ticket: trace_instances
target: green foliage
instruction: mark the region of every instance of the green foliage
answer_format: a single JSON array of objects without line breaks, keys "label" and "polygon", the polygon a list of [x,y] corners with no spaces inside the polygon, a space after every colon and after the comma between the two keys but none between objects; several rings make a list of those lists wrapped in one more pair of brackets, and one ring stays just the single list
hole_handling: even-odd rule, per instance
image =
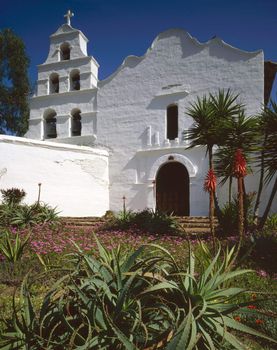
[{"label": "green foliage", "polygon": [[178,228],[177,223],[175,219],[172,215],[169,215],[158,210],[154,211],[150,209],[146,209],[142,211],[137,213],[136,214],[134,220],[135,224],[141,229],[152,233],[167,234],[172,233],[176,233]]},{"label": "green foliage", "polygon": [[127,210],[119,212],[114,218],[113,216],[111,219],[111,225],[117,227],[121,229],[125,229],[131,226],[134,222],[135,214],[136,216],[135,212],[129,211],[130,210]]},{"label": "green foliage", "polygon": [[36,204],[30,205],[19,205],[15,206],[5,205],[0,206],[0,226],[4,227],[11,226],[22,227],[29,226],[40,223],[49,222],[53,223],[58,222],[58,213],[55,208],[51,208],[48,204]]},{"label": "green foliage", "polygon": [[[229,179],[233,177],[234,157],[237,149],[241,149],[248,163],[251,159],[251,157],[258,148],[258,144],[260,140],[259,126],[258,119],[252,116],[247,118],[244,111],[242,109],[238,114],[234,116],[229,120],[225,121],[223,134],[224,140],[216,152],[215,163],[215,169],[218,177],[222,177],[221,182],[223,184]],[[250,167],[248,164],[248,173],[252,172]]]},{"label": "green foliage", "polygon": [[277,214],[272,214],[274,215],[269,216],[266,221],[265,224],[265,230],[268,231],[266,230],[273,231],[277,231]]},{"label": "green foliage", "polygon": [[0,133],[12,133],[18,135],[24,135],[28,127],[28,117],[29,113],[28,100],[27,100],[30,89],[27,70],[29,65],[29,59],[27,58],[23,41],[10,29],[3,29],[0,33]]},{"label": "green foliage", "polygon": [[250,259],[252,262],[253,267],[268,271],[273,274],[276,274],[277,272],[276,264],[272,263],[275,261],[277,254],[277,234],[276,229],[271,230],[265,228],[264,230],[255,232],[251,235],[250,239],[246,240],[243,245],[243,251],[249,251]]},{"label": "green foliage", "polygon": [[12,205],[16,205],[20,204],[23,199],[26,195],[26,193],[23,189],[13,188],[9,188],[11,189],[2,190],[4,189],[0,190],[0,191],[2,195],[2,199],[3,203],[11,206]]},{"label": "green foliage", "polygon": [[7,260],[11,262],[16,262],[20,260],[23,254],[25,248],[29,240],[30,236],[29,234],[23,241],[20,237],[19,233],[17,232],[14,238],[14,234],[9,231],[6,231],[3,236],[0,240],[0,252],[5,258]]},{"label": "green foliage", "polygon": [[[238,199],[235,197],[233,197],[233,201],[227,203],[220,209],[218,217],[220,229],[222,235],[235,234],[238,230]],[[253,206],[253,193],[250,193],[244,196],[244,212],[245,226],[246,230],[251,221],[251,210]]]},{"label": "green foliage", "polygon": [[231,259],[233,252],[225,252],[222,256],[220,248],[214,257],[205,246],[205,253],[207,265],[200,268],[198,277],[195,269],[196,259],[191,250],[186,267],[179,266],[172,255],[165,249],[156,245],[143,246],[131,253],[123,254],[119,247],[109,252],[97,239],[98,251],[95,255],[86,255],[76,246],[79,252],[67,257],[75,268],[68,274],[64,275],[49,291],[43,299],[40,307],[36,310],[31,294],[32,283],[27,276],[22,284],[18,307],[14,299],[13,317],[5,321],[5,328],[0,337],[0,348],[5,349],[22,349],[27,346],[29,350],[48,349],[90,349],[117,350],[154,349],[161,348],[166,350],[201,349],[242,349],[246,348],[230,329],[270,340],[267,336],[234,320],[232,314],[250,303],[237,304],[237,298],[244,293],[244,289],[231,287],[232,280],[246,274],[248,270],[232,270]]},{"label": "green foliage", "polygon": [[265,140],[263,146],[264,168],[266,169],[267,173],[266,181],[269,181],[273,178],[277,171],[277,157],[276,153],[277,145],[277,104],[272,99],[269,106],[264,108],[260,121],[260,125],[265,135]]},{"label": "green foliage", "polygon": [[153,233],[165,234],[168,233],[176,233],[178,230],[178,226],[176,221],[174,217],[165,213],[158,211],[154,211],[150,209],[146,209],[139,212],[125,211],[120,212],[115,218],[111,220],[110,227],[117,227],[121,229],[126,229],[131,227],[135,227],[148,232]]}]

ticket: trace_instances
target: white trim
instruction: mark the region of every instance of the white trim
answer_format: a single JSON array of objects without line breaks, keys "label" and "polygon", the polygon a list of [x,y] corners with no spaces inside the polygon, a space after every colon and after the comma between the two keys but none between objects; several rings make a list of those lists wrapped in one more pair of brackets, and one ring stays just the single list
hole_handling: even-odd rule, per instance
[{"label": "white trim", "polygon": [[[153,181],[156,177],[158,171],[160,167],[164,164],[171,162],[178,162],[184,165],[188,171],[189,177],[195,177],[198,171],[198,168],[192,163],[190,159],[183,155],[175,153],[169,153],[158,158],[154,163],[151,168],[149,176],[148,181]],[[174,158],[174,160],[168,160],[169,156]]]},{"label": "white trim", "polygon": [[67,151],[78,152],[94,154],[100,155],[108,157],[109,155],[108,151],[102,149],[89,147],[87,146],[81,146],[66,144],[59,143],[48,141],[49,140],[45,141],[36,140],[20,137],[1,135],[0,136],[0,143],[4,143],[19,144],[26,146],[35,146],[45,148],[57,149]]}]

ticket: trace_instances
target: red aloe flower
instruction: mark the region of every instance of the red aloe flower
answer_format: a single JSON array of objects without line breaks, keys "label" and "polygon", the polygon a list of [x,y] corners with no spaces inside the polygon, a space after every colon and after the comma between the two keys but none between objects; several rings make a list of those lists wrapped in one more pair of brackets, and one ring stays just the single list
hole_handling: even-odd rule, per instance
[{"label": "red aloe flower", "polygon": [[216,177],[214,172],[213,169],[209,169],[209,170],[206,177],[204,184],[204,191],[211,193],[214,193],[216,188]]},{"label": "red aloe flower", "polygon": [[244,177],[247,175],[246,162],[245,158],[241,149],[237,149],[235,155],[233,172],[234,176],[238,178],[240,177]]}]

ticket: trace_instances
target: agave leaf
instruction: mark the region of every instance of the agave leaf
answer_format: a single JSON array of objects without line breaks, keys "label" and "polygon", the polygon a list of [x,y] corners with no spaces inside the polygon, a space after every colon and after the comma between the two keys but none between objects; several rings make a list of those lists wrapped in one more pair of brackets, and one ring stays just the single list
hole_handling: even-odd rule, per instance
[{"label": "agave leaf", "polygon": [[104,262],[108,262],[110,259],[110,254],[108,252],[101,243],[98,239],[96,235],[95,234],[94,232],[93,234],[94,238],[97,244],[98,249],[100,257]]},{"label": "agave leaf", "polygon": [[210,335],[201,325],[202,324],[199,324],[199,328],[201,332],[203,334],[203,338],[206,340],[208,347],[209,345],[209,350],[217,350],[212,339]]},{"label": "agave leaf", "polygon": [[173,338],[168,344],[166,348],[166,350],[181,350],[188,349],[188,347],[191,342],[192,322],[193,322],[192,317],[192,313],[191,308],[190,308],[188,313],[181,323],[176,332],[176,333]]},{"label": "agave leaf", "polygon": [[224,316],[224,321],[227,326],[236,330],[249,334],[265,339],[276,344],[277,344],[277,341],[266,335],[258,331],[254,330],[254,329],[236,321],[234,319],[227,316]]},{"label": "agave leaf", "polygon": [[30,296],[29,289],[28,291],[27,284],[28,274],[27,274],[24,279],[22,284],[21,287],[20,299],[23,306],[22,312],[24,316],[24,320],[26,321],[26,328],[29,330],[35,321],[35,314],[34,310]]},{"label": "agave leaf", "polygon": [[167,282],[162,282],[154,285],[147,288],[139,294],[141,295],[139,296],[151,293],[155,291],[169,289],[174,289],[179,290],[179,288],[177,284],[173,281],[165,281]]},{"label": "agave leaf", "polygon": [[218,299],[220,300],[225,299],[225,300],[233,298],[246,291],[244,290],[246,289],[238,288],[225,288],[223,289],[219,289],[207,291],[205,294],[205,298],[208,302],[208,300],[213,300]]},{"label": "agave leaf", "polygon": [[114,310],[115,318],[116,319],[119,315],[122,310],[123,305],[126,298],[128,292],[134,279],[136,278],[136,275],[132,275],[125,284],[118,297],[118,299]]},{"label": "agave leaf", "polygon": [[206,284],[208,279],[211,275],[214,267],[216,263],[218,260],[220,253],[220,249],[219,249],[216,255],[206,270],[202,274],[200,278],[199,284],[201,289]]},{"label": "agave leaf", "polygon": [[156,244],[151,243],[146,245],[152,247],[156,248],[161,251],[165,253],[169,258],[176,270],[180,270],[178,269],[178,265],[175,260],[173,256],[168,250],[161,246]]},{"label": "agave leaf", "polygon": [[124,346],[126,350],[139,350],[126,336],[114,323],[110,317],[105,309],[105,305],[103,305],[104,314],[107,321],[116,337]]},{"label": "agave leaf", "polygon": [[234,336],[223,328],[219,323],[215,322],[214,324],[217,332],[218,334],[236,349],[239,350],[248,350],[248,348],[243,344]]},{"label": "agave leaf", "polygon": [[137,258],[143,251],[145,248],[145,246],[141,246],[132,254],[128,257],[128,258],[123,264],[121,268],[123,273],[129,271],[133,265]]}]

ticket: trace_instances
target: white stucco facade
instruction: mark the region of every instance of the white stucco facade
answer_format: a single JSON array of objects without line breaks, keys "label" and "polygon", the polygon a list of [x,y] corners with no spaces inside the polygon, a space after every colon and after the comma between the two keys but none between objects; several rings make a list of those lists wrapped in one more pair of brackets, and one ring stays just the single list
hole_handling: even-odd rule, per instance
[{"label": "white stucco facade", "polygon": [[[188,145],[183,137],[192,124],[192,120],[186,114],[187,107],[199,96],[215,93],[220,89],[229,89],[235,94],[239,94],[240,101],[245,105],[247,114],[254,115],[260,111],[264,97],[264,59],[262,51],[246,52],[230,46],[217,37],[205,43],[200,43],[182,29],[171,29],[158,35],[146,53],[142,57],[129,56],[111,76],[102,81],[98,81],[98,63],[94,58],[87,55],[87,38],[80,31],[73,28],[68,24],[64,24],[50,38],[50,49],[46,62],[38,66],[38,88],[30,103],[30,120],[27,138],[39,140],[35,147],[30,147],[25,139],[16,145],[2,140],[1,147],[9,147],[8,151],[15,150],[14,152],[36,162],[39,156],[35,150],[42,149],[49,167],[45,167],[43,161],[39,160],[38,169],[44,169],[45,175],[44,179],[34,178],[32,184],[27,181],[27,188],[19,181],[14,185],[6,176],[5,185],[21,187],[32,192],[33,182],[45,182],[45,188],[51,188],[44,200],[59,207],[65,215],[101,215],[108,209],[117,211],[122,209],[122,197],[125,196],[128,209],[137,210],[157,207],[157,184],[159,171],[167,164],[178,163],[182,165],[187,175],[189,208],[186,214],[198,216],[208,215],[208,196],[203,190],[203,184],[208,168],[208,161],[203,147],[187,149]],[[169,137],[168,114],[172,105],[177,123],[174,137]],[[73,188],[76,196],[80,185],[78,209],[74,208],[66,189]],[[247,191],[254,191],[257,187],[258,176],[247,176]],[[55,196],[53,176],[57,184],[61,183],[63,195]],[[227,198],[227,191],[223,188],[217,192],[222,204]],[[73,136],[73,126],[76,110],[78,118],[80,127]],[[77,73],[78,89],[74,88],[73,75]],[[93,210],[89,212],[86,205],[81,205],[83,201],[88,203]],[[78,171],[81,177],[85,181],[78,181]],[[88,168],[93,172],[96,176],[87,173]],[[71,57],[63,59],[69,51]],[[15,167],[24,166],[21,161]],[[54,130],[49,130],[49,121]],[[272,210],[277,210],[275,202]],[[98,204],[94,208],[93,200]],[[99,178],[103,175],[101,185]],[[32,170],[26,167],[27,173]],[[70,176],[72,170],[75,176]]]},{"label": "white stucco facade", "polygon": [[38,184],[41,183],[41,201],[49,204],[57,209],[64,216],[101,216],[109,209],[108,170],[108,153],[104,150],[93,149],[89,147],[53,143],[45,141],[29,140],[31,139],[0,135],[0,152],[1,156],[0,177],[1,188],[23,188],[27,194],[25,202],[31,204],[37,201],[38,197]]}]

